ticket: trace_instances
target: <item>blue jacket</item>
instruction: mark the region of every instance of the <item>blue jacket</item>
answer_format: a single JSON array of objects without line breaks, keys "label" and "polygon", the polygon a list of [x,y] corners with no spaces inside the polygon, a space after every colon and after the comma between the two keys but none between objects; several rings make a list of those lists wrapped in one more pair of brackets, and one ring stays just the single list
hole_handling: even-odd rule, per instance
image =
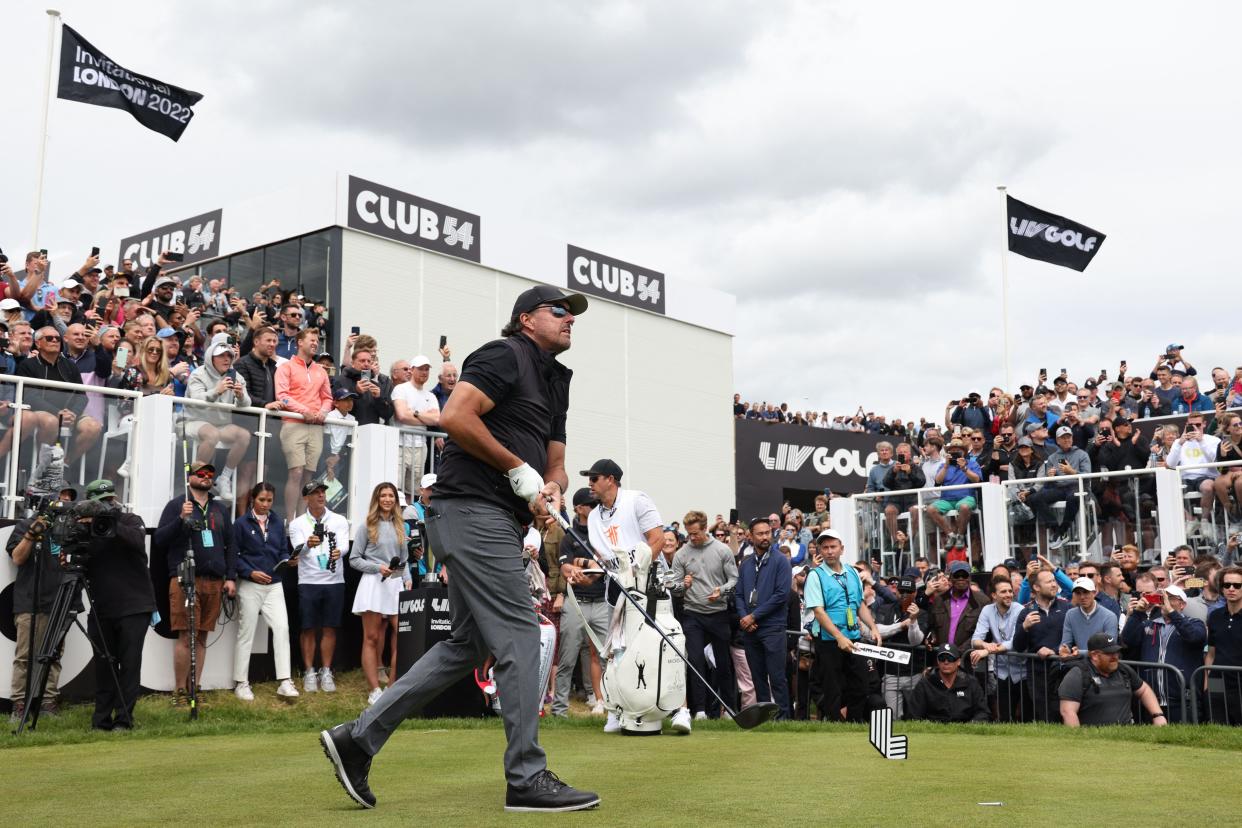
[{"label": "blue jacket", "polygon": [[1214,411],[1214,407],[1210,399],[1201,393],[1197,393],[1195,398],[1188,404],[1184,398],[1179,395],[1172,402],[1172,412],[1175,414],[1186,414],[1194,412],[1201,412],[1206,413]]},{"label": "blue jacket", "polygon": [[206,512],[196,508],[194,518],[205,527],[200,531],[191,531],[180,516],[184,498],[174,498],[164,507],[152,540],[152,553],[167,556],[169,577],[175,577],[177,568],[185,557],[187,545],[193,545],[197,575],[217,577],[232,580],[236,578],[236,562],[232,542],[232,525],[229,508],[213,497],[209,497]]},{"label": "blue jacket", "polygon": [[[1015,652],[1023,652],[1034,653],[1044,646],[1056,652],[1060,646],[1066,614],[1071,605],[1067,600],[1057,597],[1051,604],[1047,614],[1033,600],[1024,608],[1018,617],[1018,623],[1013,642]],[[1040,613],[1043,619],[1028,630],[1022,628],[1023,623],[1032,612]]]},{"label": "blue jacket", "polygon": [[[760,628],[784,630],[788,611],[787,606],[792,583],[792,564],[779,550],[770,548],[756,573],[757,552],[745,558],[739,568],[739,575],[734,600],[740,618],[751,614]],[[752,590],[756,591],[756,599],[753,604],[749,602]]]},{"label": "blue jacket", "polygon": [[1158,619],[1162,619],[1161,611],[1157,607],[1149,615],[1138,612],[1131,613],[1122,631],[1122,641],[1126,647],[1140,653],[1139,660],[1157,663],[1166,663],[1180,670],[1189,689],[1193,671],[1204,664],[1204,651],[1207,635],[1206,625],[1201,621],[1176,611],[1171,614],[1168,623],[1174,629],[1167,642],[1164,658],[1160,658],[1160,633],[1158,628],[1164,625],[1153,623]]},{"label": "blue jacket", "polygon": [[271,576],[273,583],[279,583],[282,576],[273,572],[280,561],[289,559],[292,553],[283,519],[273,512],[269,512],[266,540],[252,511],[248,512],[233,524],[232,545],[239,578],[250,580],[251,573],[257,570]]},{"label": "blue jacket", "polygon": [[[1054,576],[1060,588],[1060,597],[1068,601],[1072,598],[1073,581],[1069,577],[1062,569],[1058,567],[1054,571]],[[1026,604],[1030,601],[1031,589],[1029,579],[1024,578],[1019,589],[1018,596],[1014,599],[1021,604]],[[1057,649],[1054,645],[1053,649]]]}]

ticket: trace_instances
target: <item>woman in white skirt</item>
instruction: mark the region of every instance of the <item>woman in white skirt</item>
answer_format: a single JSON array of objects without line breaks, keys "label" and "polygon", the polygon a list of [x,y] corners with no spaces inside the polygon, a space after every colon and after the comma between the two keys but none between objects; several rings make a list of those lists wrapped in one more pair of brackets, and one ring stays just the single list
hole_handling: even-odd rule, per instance
[{"label": "woman in white skirt", "polygon": [[[405,525],[402,519],[395,485],[386,482],[378,485],[373,492],[365,522],[359,529],[350,554],[350,565],[363,573],[356,592],[352,612],[361,616],[364,634],[361,655],[363,671],[370,688],[367,704],[374,704],[381,694],[379,672],[387,627],[393,631],[389,676],[395,677],[397,660],[396,631],[400,591],[413,587],[408,569]],[[390,566],[395,558],[400,562],[395,568]]]}]

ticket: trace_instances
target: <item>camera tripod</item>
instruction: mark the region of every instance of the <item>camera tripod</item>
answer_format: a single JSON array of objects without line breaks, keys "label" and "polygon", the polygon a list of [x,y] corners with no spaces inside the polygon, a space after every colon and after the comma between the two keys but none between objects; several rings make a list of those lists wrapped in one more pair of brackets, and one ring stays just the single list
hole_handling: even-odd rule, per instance
[{"label": "camera tripod", "polygon": [[[91,644],[96,658],[104,658],[119,699],[125,708],[124,694],[113,658],[103,637],[96,643],[78,617],[81,610],[76,608],[83,590],[94,606],[94,601],[88,580],[82,570],[70,570],[63,576],[52,605],[46,630],[34,662],[28,667],[31,671],[24,714],[15,732],[19,736],[27,729],[36,729],[51,665],[56,659],[71,626],[77,626]],[[133,727],[129,711],[124,709],[124,724]],[[34,622],[32,617],[32,635]]]}]

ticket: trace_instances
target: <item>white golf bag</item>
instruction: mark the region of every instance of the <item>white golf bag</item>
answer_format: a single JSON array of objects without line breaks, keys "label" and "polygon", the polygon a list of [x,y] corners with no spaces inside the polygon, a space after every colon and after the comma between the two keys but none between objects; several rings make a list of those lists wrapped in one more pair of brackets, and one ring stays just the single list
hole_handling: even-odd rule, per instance
[{"label": "white golf bag", "polygon": [[[606,647],[608,654],[602,681],[605,706],[618,715],[623,733],[635,735],[654,735],[660,733],[663,717],[685,705],[685,662],[631,604],[621,596],[614,611],[612,627]],[[647,544],[640,544],[634,551],[617,554],[616,580],[644,607],[678,648],[684,649],[682,628],[673,615],[671,599],[662,585],[651,579],[652,553]]]}]

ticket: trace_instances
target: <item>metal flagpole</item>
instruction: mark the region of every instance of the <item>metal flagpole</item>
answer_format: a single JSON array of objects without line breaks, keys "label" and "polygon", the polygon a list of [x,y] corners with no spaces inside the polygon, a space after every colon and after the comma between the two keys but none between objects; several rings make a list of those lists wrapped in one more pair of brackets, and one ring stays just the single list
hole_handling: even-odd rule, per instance
[{"label": "metal flagpole", "polygon": [[49,17],[48,42],[48,50],[42,106],[42,130],[38,148],[38,162],[30,249],[37,249],[40,220],[45,160],[46,154],[52,75],[55,56],[55,41],[57,24],[60,20],[60,11],[49,8],[46,12]]},{"label": "metal flagpole", "polygon": [[1009,325],[1009,286],[1007,262],[1008,235],[1007,194],[1005,185],[997,185],[999,191],[1002,216],[1002,243],[1001,247],[1002,277],[1003,354],[1004,360],[1005,389],[1009,393],[1013,392],[1011,377]]}]

